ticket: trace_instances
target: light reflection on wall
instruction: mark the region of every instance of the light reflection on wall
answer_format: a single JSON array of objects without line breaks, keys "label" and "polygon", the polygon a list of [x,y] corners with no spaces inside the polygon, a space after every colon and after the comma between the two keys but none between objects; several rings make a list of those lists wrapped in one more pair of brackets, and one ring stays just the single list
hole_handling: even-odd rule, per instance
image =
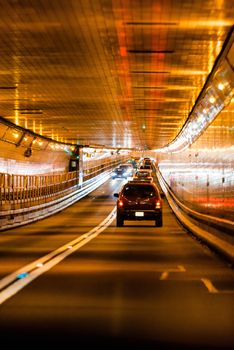
[{"label": "light reflection on wall", "polygon": [[[159,167],[164,177],[173,191],[180,200],[189,207],[199,212],[234,221],[234,100],[233,96],[234,78],[234,73],[233,69],[234,61],[234,44],[233,46],[234,34],[232,30],[229,40],[204,87],[205,88],[184,127],[181,132],[173,142],[163,149],[161,154],[158,155]],[[219,50],[219,41],[216,47],[210,46],[210,52],[211,58],[215,50]],[[162,154],[165,150],[168,154]]]},{"label": "light reflection on wall", "polygon": [[55,164],[51,164],[38,162],[38,163],[28,161],[22,162],[16,161],[18,160],[0,158],[0,173],[4,173],[18,175],[34,175],[54,173],[60,173],[65,172],[67,167],[63,166],[59,166]]},{"label": "light reflection on wall", "polygon": [[182,202],[191,208],[200,212],[234,221],[234,127],[234,102],[232,102],[217,118],[201,137],[187,150],[183,152],[165,156],[161,155],[159,162],[159,167],[164,177],[173,191]]},{"label": "light reflection on wall", "polygon": [[26,175],[53,173],[59,173],[68,171],[69,161],[73,146],[61,143],[56,143],[49,139],[43,138],[38,135],[34,134],[27,130],[20,127],[17,127],[1,118],[0,123],[0,172],[2,173]]}]

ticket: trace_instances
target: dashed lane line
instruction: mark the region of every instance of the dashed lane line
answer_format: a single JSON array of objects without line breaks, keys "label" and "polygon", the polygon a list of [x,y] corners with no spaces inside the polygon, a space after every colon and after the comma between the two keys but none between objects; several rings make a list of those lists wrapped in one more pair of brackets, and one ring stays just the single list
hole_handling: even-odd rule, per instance
[{"label": "dashed lane line", "polygon": [[169,272],[167,271],[165,271],[161,274],[160,279],[161,280],[166,280],[168,278],[169,274]]},{"label": "dashed lane line", "polygon": [[210,280],[206,278],[202,278],[201,280],[210,293],[218,293],[218,291],[215,287],[211,281],[212,280]]},{"label": "dashed lane line", "polygon": [[178,264],[177,269],[167,269],[166,271],[162,272],[162,273],[159,279],[161,280],[165,280],[168,279],[169,273],[172,272],[185,272],[186,270],[183,265],[179,265]]},{"label": "dashed lane line", "polygon": [[[218,290],[214,285],[210,279],[206,278],[202,278],[200,279],[206,288],[209,292],[215,294],[215,293],[230,294],[234,293],[234,290],[230,289],[231,290],[225,289],[227,290]],[[186,270],[183,265],[177,265],[178,269],[169,269],[162,272],[159,279],[162,280],[167,280],[169,277],[169,273],[174,272],[185,272]]]}]

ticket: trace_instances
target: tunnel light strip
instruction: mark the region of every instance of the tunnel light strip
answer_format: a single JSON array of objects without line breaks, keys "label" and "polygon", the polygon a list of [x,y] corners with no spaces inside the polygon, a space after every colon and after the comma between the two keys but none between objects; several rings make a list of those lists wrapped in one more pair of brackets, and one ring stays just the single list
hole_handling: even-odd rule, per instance
[{"label": "tunnel light strip", "polygon": [[233,69],[228,59],[228,54],[233,49],[234,31],[232,29],[226,43],[225,43],[220,56],[214,66],[203,88],[201,93],[198,97],[194,107],[191,112],[184,126],[181,131],[173,141],[163,148],[153,150],[159,153],[165,153],[172,152],[170,153],[180,152],[184,150],[192,144],[204,131],[213,121],[222,110],[227,106],[228,106],[233,99],[234,75]]},{"label": "tunnel light strip", "polygon": [[194,113],[190,117],[181,132],[176,138],[176,139],[167,146],[163,148],[155,150],[160,153],[164,153],[173,152],[171,153],[179,152],[184,150],[192,144],[202,133],[213,121],[217,116],[224,108],[226,106],[230,103],[233,96],[232,86],[229,86],[227,95],[225,99],[219,102],[215,98],[214,105],[211,104],[208,110],[204,109],[202,111],[198,111],[203,105],[207,105],[208,103],[207,101],[209,97],[206,95],[201,103],[197,107]]},{"label": "tunnel light strip", "polygon": [[0,281],[0,305],[14,295],[31,282],[38,277],[49,270],[71,254],[76,251],[94,238],[108,227],[113,221],[115,217],[116,209],[115,207],[108,216],[98,225],[91,230],[75,239],[67,243],[61,247],[55,250],[41,258],[23,267],[7,276]]}]

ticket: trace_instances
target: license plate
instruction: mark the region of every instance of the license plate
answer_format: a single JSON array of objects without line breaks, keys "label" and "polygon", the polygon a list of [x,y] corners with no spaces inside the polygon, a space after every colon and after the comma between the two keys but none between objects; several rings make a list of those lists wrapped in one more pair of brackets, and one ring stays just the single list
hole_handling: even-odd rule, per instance
[{"label": "license plate", "polygon": [[144,216],[144,212],[135,212],[135,216],[139,217],[143,217]]}]

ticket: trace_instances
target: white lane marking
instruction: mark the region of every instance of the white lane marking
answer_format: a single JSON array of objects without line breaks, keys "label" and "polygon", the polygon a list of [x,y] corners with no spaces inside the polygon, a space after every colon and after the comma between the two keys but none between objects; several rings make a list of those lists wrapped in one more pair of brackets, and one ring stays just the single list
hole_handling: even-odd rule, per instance
[{"label": "white lane marking", "polygon": [[[63,246],[42,257],[35,261],[21,268],[0,280],[0,290],[2,289],[15,280],[16,276],[17,276],[26,271],[28,272],[35,268],[38,264],[44,263],[62,252],[67,249],[73,249],[73,246],[88,236],[93,234],[96,230],[103,226],[109,220],[110,220],[111,216],[115,214],[116,209],[114,208],[107,218],[102,221],[99,225],[88,232],[80,236],[72,241],[67,243]],[[114,215],[113,218],[114,220]]]},{"label": "white lane marking", "polygon": [[168,277],[169,273],[170,272],[166,271],[162,273],[160,277],[160,280],[166,280]]},{"label": "white lane marking", "polygon": [[[116,208],[114,208],[110,214],[96,227],[85,234],[70,242],[32,263],[27,265],[6,277],[0,281],[0,288],[7,287],[0,292],[0,304],[1,304],[14,295],[32,281],[56,265],[72,253],[80,248],[93,239],[99,234],[103,231],[111,224],[115,217]],[[18,280],[17,276],[22,276],[24,277]],[[31,272],[28,270],[32,270]],[[10,285],[8,284],[13,283]]]},{"label": "white lane marking", "polygon": [[[0,280],[0,289],[2,289],[13,281],[16,277],[18,275],[24,272],[25,271],[29,271],[33,269],[39,264],[44,263],[60,253],[66,249],[71,249],[73,248],[72,243],[73,245],[74,241],[68,243],[69,245],[67,246],[67,244],[50,253],[39,259],[21,268]],[[75,240],[80,241],[84,239],[83,235],[78,238]]]},{"label": "white lane marking", "polygon": [[210,293],[218,293],[218,291],[214,286],[210,280],[206,278],[202,278],[201,280],[204,284]]},{"label": "white lane marking", "polygon": [[39,263],[35,266],[40,267],[44,266],[43,265],[43,263]]}]

